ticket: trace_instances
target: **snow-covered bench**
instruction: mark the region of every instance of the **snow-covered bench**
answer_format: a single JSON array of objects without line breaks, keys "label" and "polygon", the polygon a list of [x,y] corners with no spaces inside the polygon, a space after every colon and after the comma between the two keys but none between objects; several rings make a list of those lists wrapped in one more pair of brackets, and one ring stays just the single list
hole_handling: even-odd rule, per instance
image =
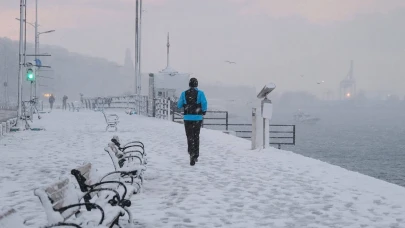
[{"label": "snow-covered bench", "polygon": [[26,224],[25,226],[23,220],[19,215],[15,209],[11,208],[10,209],[2,210],[0,212],[0,228],[27,228]]},{"label": "snow-covered bench", "polygon": [[114,114],[105,114],[105,113],[102,109],[102,112],[104,116],[107,126],[106,129],[107,132],[109,128],[114,128],[116,132],[117,130],[117,125],[119,121],[119,119],[118,115]]},{"label": "snow-covered bench", "polygon": [[132,141],[128,143],[121,147],[121,144],[119,139],[118,136],[114,136],[111,140],[112,143],[114,143],[115,147],[111,147],[113,151],[119,158],[124,155],[128,156],[129,155],[138,156],[142,157],[141,164],[146,165],[147,163],[147,157],[145,151],[144,145],[142,142],[138,141]]},{"label": "snow-covered bench", "polygon": [[87,226],[98,227],[107,227],[111,228],[115,225],[118,225],[119,217],[124,216],[126,212],[122,207],[116,206],[112,206],[107,203],[103,205],[87,202],[82,202],[83,195],[73,185],[68,178],[67,178],[43,188],[34,189],[34,193],[40,200],[47,216],[48,224],[45,228],[67,226],[78,227],[78,228]]},{"label": "snow-covered bench", "polygon": [[[129,199],[132,195],[137,193],[135,188],[131,186],[126,185],[125,182],[120,181],[121,176],[130,175],[129,173],[122,171],[116,171],[110,172],[104,175],[101,175],[93,168],[91,163],[87,164],[72,170],[71,173],[76,179],[79,185],[82,192],[87,192],[93,189],[101,188],[102,186],[106,186],[112,189],[112,188],[119,193],[120,197],[115,199],[115,204],[127,207],[130,206],[130,201],[126,201],[123,199]],[[119,174],[118,177],[116,175],[114,179],[114,174]]]},{"label": "snow-covered bench", "polygon": [[[128,185],[119,180],[121,179],[119,175],[114,178],[113,174],[120,174],[129,175],[124,172],[112,172],[105,174],[107,175],[101,176],[92,166],[90,162],[84,165],[72,170],[71,173],[76,179],[79,185],[80,189],[83,194],[83,198],[85,202],[90,202],[90,200],[97,203],[101,201],[101,204],[108,202],[111,206],[119,206],[123,208],[128,215],[130,221],[132,221],[132,215],[126,208],[132,205],[130,199],[133,194],[136,194],[139,189],[136,187]],[[109,177],[108,180],[103,180]]]},{"label": "snow-covered bench", "polygon": [[137,155],[129,155],[119,154],[113,151],[115,146],[113,143],[109,143],[108,147],[103,148],[109,155],[113,164],[115,172],[122,172],[121,177],[126,179],[125,182],[138,187],[138,192],[140,191],[143,184],[143,174],[146,169],[146,164],[144,164],[141,156]]}]

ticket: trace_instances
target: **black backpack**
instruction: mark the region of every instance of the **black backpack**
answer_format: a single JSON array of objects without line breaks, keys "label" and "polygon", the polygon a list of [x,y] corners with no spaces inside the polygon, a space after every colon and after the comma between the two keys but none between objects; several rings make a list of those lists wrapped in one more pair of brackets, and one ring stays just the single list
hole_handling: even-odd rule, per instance
[{"label": "black backpack", "polygon": [[189,90],[185,91],[185,99],[186,103],[184,106],[184,115],[202,115],[202,108],[201,103],[197,105],[198,90],[194,89],[195,88],[190,88]]}]

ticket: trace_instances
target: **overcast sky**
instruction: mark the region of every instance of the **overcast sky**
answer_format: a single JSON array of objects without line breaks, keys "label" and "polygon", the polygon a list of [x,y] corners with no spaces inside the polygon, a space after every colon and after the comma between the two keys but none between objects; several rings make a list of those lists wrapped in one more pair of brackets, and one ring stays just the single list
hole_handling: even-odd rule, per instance
[{"label": "overcast sky", "polygon": [[[280,91],[291,90],[309,90],[318,95],[329,89],[337,94],[339,81],[345,77],[349,69],[350,60],[354,59],[355,68],[354,72],[358,89],[394,92],[404,97],[405,73],[405,33],[403,23],[405,19],[405,0],[144,0],[142,62],[143,72],[154,72],[166,67],[166,34],[170,31],[171,43],[171,66],[179,71],[190,72],[202,81],[259,86],[273,81]],[[41,35],[40,43],[61,46],[71,51],[108,59],[123,64],[126,47],[134,49],[134,12],[135,0],[38,0],[40,31],[55,29],[55,33]],[[19,17],[19,0],[0,0],[0,35],[18,40],[19,22],[14,18]],[[34,0],[28,0],[28,21],[34,22]],[[33,28],[27,27],[29,40],[33,41]],[[236,65],[225,64],[225,60],[236,61]],[[321,80],[326,81],[321,86],[315,83]]]}]

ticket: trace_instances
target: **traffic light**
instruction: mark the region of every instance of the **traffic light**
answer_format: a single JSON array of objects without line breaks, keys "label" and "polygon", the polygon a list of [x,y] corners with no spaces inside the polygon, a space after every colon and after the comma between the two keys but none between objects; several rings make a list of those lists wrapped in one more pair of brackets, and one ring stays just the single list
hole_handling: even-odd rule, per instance
[{"label": "traffic light", "polygon": [[27,81],[31,81],[31,82],[35,81],[35,72],[32,68],[28,68],[27,70],[26,79]]}]

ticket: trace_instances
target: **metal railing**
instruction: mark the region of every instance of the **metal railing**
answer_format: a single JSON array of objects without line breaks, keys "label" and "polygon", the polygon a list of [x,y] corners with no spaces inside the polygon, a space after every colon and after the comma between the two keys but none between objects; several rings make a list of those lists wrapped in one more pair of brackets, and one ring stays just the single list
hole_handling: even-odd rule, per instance
[{"label": "metal railing", "polygon": [[12,105],[4,105],[0,106],[0,139],[4,136],[10,132],[11,127],[15,126],[17,119],[17,107]]},{"label": "metal railing", "polygon": [[[252,135],[252,124],[250,123],[245,124],[233,123],[229,123],[229,116],[227,111],[207,111],[205,118],[204,116],[203,126],[209,126],[207,128],[220,127],[213,130],[220,130],[231,131],[235,132],[237,137],[248,139],[251,139]],[[279,150],[282,145],[295,145],[296,141],[296,131],[295,125],[284,125],[270,124],[270,145],[278,145]],[[183,120],[183,115],[178,112],[174,112],[173,119],[171,119],[175,122],[182,122],[179,120]],[[212,117],[212,114],[221,114],[224,116],[216,117]],[[218,120],[222,122],[214,122]]]},{"label": "metal railing", "polygon": [[0,103],[0,122],[3,122],[13,118],[17,117],[17,105],[13,104],[10,104]]},{"label": "metal railing", "polygon": [[84,98],[82,102],[85,108],[94,110],[99,109],[115,108],[122,109],[129,109],[134,110],[137,114],[147,115],[148,111],[148,97],[139,95],[130,95],[126,96],[106,97]]},{"label": "metal railing", "polygon": [[99,110],[104,109],[126,109],[130,113],[137,114],[150,117],[154,117],[164,119],[171,120],[172,112],[171,110],[172,102],[170,99],[162,98],[149,99],[149,96],[135,95],[126,95],[128,96],[105,97],[83,98],[82,101],[83,105],[86,109]]},{"label": "metal railing", "polygon": [[[130,96],[108,97],[84,98],[83,101],[87,108],[95,109],[98,104],[103,104],[103,108],[121,108],[134,110],[138,113],[142,115],[159,118],[170,120],[181,123],[183,122],[183,116],[180,109],[177,109],[176,102],[169,99],[148,99],[147,96],[131,95]],[[236,133],[236,136],[247,139],[251,139],[252,133],[252,124],[229,123],[229,115],[228,111],[207,111],[207,112],[203,120],[202,127],[207,127],[214,130],[219,130],[232,131]],[[277,145],[280,149],[282,145],[295,145],[295,125],[270,125],[270,144]],[[276,130],[281,127],[282,128],[289,128],[288,130],[282,129]],[[215,129],[215,127],[219,127],[219,129]]]},{"label": "metal railing", "polygon": [[6,104],[4,103],[0,103],[0,110],[5,110],[16,111],[17,109],[17,105]]},{"label": "metal railing", "polygon": [[164,119],[169,120],[170,120],[170,116],[171,116],[170,112],[171,108],[170,109],[171,103],[171,101],[167,99],[155,99],[155,114],[154,114],[156,118]]},{"label": "metal railing", "polygon": [[[228,130],[228,127],[233,124],[229,124],[229,115],[227,111],[207,111],[202,124],[202,127],[207,126],[225,126],[226,130]],[[177,111],[177,113],[175,109],[173,116],[172,117],[172,121],[175,122],[179,122],[179,120],[183,121],[183,115]],[[206,120],[210,121],[214,120],[218,120],[226,122],[224,123],[206,123]],[[219,114],[224,116],[216,117],[210,117],[209,118],[210,114]]]},{"label": "metal railing", "polygon": [[[277,145],[278,145],[278,149],[281,149],[281,145],[295,145],[296,137],[295,125],[270,125],[270,144]],[[291,130],[273,130],[271,129],[276,128],[278,127],[291,127]],[[277,140],[281,140],[279,141],[277,143]],[[272,136],[272,135],[276,135],[277,136]]]}]

